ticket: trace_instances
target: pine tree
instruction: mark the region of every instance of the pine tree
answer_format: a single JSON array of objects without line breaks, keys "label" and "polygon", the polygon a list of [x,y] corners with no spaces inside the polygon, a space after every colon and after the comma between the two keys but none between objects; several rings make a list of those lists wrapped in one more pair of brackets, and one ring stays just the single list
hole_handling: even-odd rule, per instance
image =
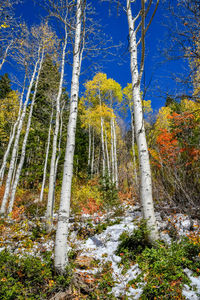
[{"label": "pine tree", "polygon": [[4,73],[6,74],[0,76],[0,99],[2,99],[6,98],[8,94],[12,91],[11,86],[11,82],[7,73]]}]

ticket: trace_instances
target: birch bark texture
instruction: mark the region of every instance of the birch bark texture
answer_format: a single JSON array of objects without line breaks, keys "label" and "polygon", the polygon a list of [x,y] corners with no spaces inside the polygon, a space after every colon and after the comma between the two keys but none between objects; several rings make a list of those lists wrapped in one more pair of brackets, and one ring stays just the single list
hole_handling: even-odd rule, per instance
[{"label": "birch bark texture", "polygon": [[54,179],[56,175],[56,164],[57,146],[58,136],[60,124],[60,102],[62,94],[63,81],[64,77],[64,73],[65,59],[68,34],[66,24],[65,26],[65,38],[62,52],[61,71],[59,86],[59,88],[56,100],[56,119],[54,133],[53,138],[52,153],[50,169],[49,182],[49,187],[48,198],[46,214],[46,220],[47,230],[50,231],[51,229],[53,212],[54,196]]},{"label": "birch bark texture", "polygon": [[51,137],[52,120],[53,118],[53,107],[52,110],[50,120],[48,135],[46,151],[45,158],[45,162],[43,172],[43,177],[41,190],[40,195],[40,202],[44,201],[43,200],[44,189],[46,180],[47,168],[49,152]]},{"label": "birch bark texture", "polygon": [[82,55],[84,47],[84,27],[82,30],[82,21],[84,24],[84,20],[86,1],[76,0],[76,13],[75,36],[73,55],[72,82],[71,83],[70,106],[70,110],[67,133],[67,140],[65,156],[63,175],[60,204],[57,227],[55,245],[55,267],[59,272],[63,273],[65,272],[65,268],[68,262],[68,247],[67,243],[68,233],[68,227],[70,212],[71,188],[73,172],[73,161],[75,145],[75,140],[76,126],[78,107],[79,83],[80,72],[82,59]]},{"label": "birch bark texture", "polygon": [[92,153],[91,168],[91,175],[93,175],[94,171],[94,165],[95,154],[95,150],[94,146],[95,148],[94,134],[94,129],[93,127],[92,136]]},{"label": "birch bark texture", "polygon": [[19,108],[18,115],[17,119],[14,125],[10,136],[8,145],[3,157],[3,160],[2,165],[0,171],[0,186],[2,186],[5,171],[8,158],[11,148],[12,144],[14,140],[17,127],[20,119],[23,103],[24,92],[25,88],[26,76],[25,74],[23,89],[20,98]]},{"label": "birch bark texture", "polygon": [[[149,24],[145,30],[145,17],[146,13],[144,0],[141,0],[141,9],[139,14],[134,19],[132,15],[131,0],[127,0],[127,15],[129,31],[129,38],[130,44],[129,48],[130,54],[130,62],[132,81],[133,104],[134,110],[135,126],[136,138],[139,156],[140,185],[140,196],[143,212],[143,216],[147,223],[148,228],[150,229],[149,238],[151,242],[155,242],[158,238],[158,233],[154,209],[152,193],[152,185],[150,165],[149,156],[145,132],[144,123],[142,101],[141,102],[140,84],[143,71],[144,67],[144,58],[145,44],[144,42],[145,32],[148,28]],[[140,68],[139,72],[138,53],[138,44],[136,37],[138,29],[138,26],[135,30],[135,23],[139,16],[141,16],[141,22],[137,25],[141,27],[141,39],[138,41],[142,43],[142,50]]]},{"label": "birch bark texture", "polygon": [[8,214],[12,212],[17,187],[23,166],[25,158],[26,151],[26,147],[29,134],[31,124],[33,109],[35,102],[37,91],[40,74],[41,71],[44,58],[44,50],[43,48],[39,65],[38,73],[36,79],[35,87],[33,96],[31,104],[27,123],[26,130],[22,146],[21,153],[20,161],[19,162],[15,176],[13,186],[12,184],[10,200],[8,208]]},{"label": "birch bark texture", "polygon": [[24,120],[26,114],[26,110],[31,91],[38,67],[39,61],[40,63],[40,58],[41,46],[39,46],[38,53],[38,58],[35,64],[33,72],[31,78],[28,90],[26,95],[26,99],[24,103],[22,112],[20,118],[18,126],[14,144],[13,147],[11,159],[8,173],[6,183],[4,195],[2,202],[0,213],[3,214],[7,213],[6,212],[6,208],[10,191],[12,176],[14,168],[15,162],[17,155],[19,145],[19,141],[22,128]]}]

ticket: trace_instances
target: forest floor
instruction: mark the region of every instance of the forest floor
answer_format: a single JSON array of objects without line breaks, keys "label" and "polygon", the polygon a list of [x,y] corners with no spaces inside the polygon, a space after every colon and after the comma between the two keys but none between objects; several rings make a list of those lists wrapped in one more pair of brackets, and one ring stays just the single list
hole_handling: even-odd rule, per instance
[{"label": "forest floor", "polygon": [[[142,217],[140,208],[138,204],[123,203],[115,212],[108,212],[102,215],[96,214],[92,215],[72,216],[70,222],[69,250],[73,268],[73,274],[71,283],[65,290],[62,288],[53,290],[49,299],[53,300],[70,299],[192,299],[196,300],[200,298],[200,271],[198,267],[200,263],[200,258],[195,251],[200,251],[194,247],[199,246],[200,225],[198,220],[192,220],[186,215],[180,214],[171,214],[162,218],[160,212],[155,213],[162,242],[159,245],[158,250],[144,246],[141,242],[142,237],[138,230]],[[20,258],[27,256],[36,257],[43,259],[44,253],[50,253],[53,259],[54,242],[57,214],[54,214],[54,227],[50,235],[44,231],[44,217],[27,218],[23,207],[18,207],[10,219],[1,220],[0,227],[1,234],[0,243],[0,252],[7,250]],[[134,230],[138,235],[139,248],[132,249],[130,245]],[[191,243],[181,242],[186,237]],[[53,280],[49,280],[48,285],[54,285]],[[9,296],[1,299],[16,299]],[[5,275],[0,281],[6,281]],[[38,299],[48,299],[42,297]],[[26,297],[25,299],[35,299]]]}]

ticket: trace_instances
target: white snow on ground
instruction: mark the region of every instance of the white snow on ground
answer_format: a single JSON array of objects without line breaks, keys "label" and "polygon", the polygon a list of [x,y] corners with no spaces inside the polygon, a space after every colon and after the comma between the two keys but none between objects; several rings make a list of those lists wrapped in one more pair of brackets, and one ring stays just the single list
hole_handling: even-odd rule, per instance
[{"label": "white snow on ground", "polygon": [[[141,272],[137,264],[131,266],[126,274],[122,274],[122,268],[118,266],[121,260],[120,256],[115,255],[115,252],[118,246],[120,235],[125,231],[132,233],[136,226],[133,221],[139,221],[141,218],[141,213],[139,207],[124,206],[125,215],[119,224],[117,224],[107,227],[107,229],[100,234],[97,234],[85,240],[77,240],[77,232],[73,230],[74,221],[71,219],[70,226],[72,231],[70,235],[70,239],[72,246],[76,243],[77,250],[81,250],[81,256],[85,256],[99,260],[99,267],[88,270],[76,270],[80,273],[87,273],[96,274],[104,263],[111,262],[113,271],[112,275],[116,285],[111,289],[113,294],[117,299],[121,295],[126,296],[131,299],[139,299],[142,293],[142,288],[135,289],[132,287],[127,288],[127,283],[131,280],[135,279]],[[41,242],[33,241],[30,249],[24,246],[24,238],[31,237],[32,233],[30,228],[36,226],[30,220],[22,221],[20,230],[16,233],[11,233],[8,228],[3,241],[3,245],[0,249],[0,252],[6,248],[19,255],[22,256],[26,254],[41,257],[41,252],[49,251],[53,251],[54,245],[54,240],[52,239],[41,237]],[[183,295],[189,300],[196,300],[200,299],[200,277],[194,277],[191,271],[185,268],[185,272],[191,281],[192,288],[186,285],[184,286]],[[186,235],[189,231],[192,225],[191,221],[188,216],[182,214],[178,214],[175,216],[169,216],[170,222],[174,222],[178,235]],[[156,218],[158,222],[158,227],[161,232],[161,238],[169,244],[172,242],[166,230],[168,229],[168,221],[161,218],[159,213],[156,213]],[[106,218],[112,218],[108,213],[106,216],[96,216],[100,223],[104,223]],[[198,222],[193,219],[193,225],[198,235],[199,231]],[[81,217],[86,220],[92,216],[85,215]],[[79,226],[81,227],[84,224],[80,222]],[[9,222],[14,225],[14,220]],[[28,232],[26,229],[30,227]],[[17,238],[17,242],[15,241],[15,237]],[[95,225],[95,220],[92,224]],[[14,234],[13,239],[12,241],[12,235]],[[55,220],[57,216],[55,213]]]},{"label": "white snow on ground", "polygon": [[[119,297],[121,295],[126,295],[134,299],[138,299],[142,293],[142,289],[133,289],[131,286],[127,291],[126,287],[127,283],[137,277],[141,272],[137,264],[132,266],[124,276],[122,273],[122,268],[117,265],[121,260],[120,256],[115,255],[115,252],[118,246],[119,242],[119,238],[121,234],[125,231],[132,232],[136,227],[133,222],[136,218],[141,217],[141,214],[130,208],[126,213],[126,215],[120,224],[116,224],[108,227],[105,231],[88,239],[83,243],[79,247],[82,251],[83,256],[93,257],[94,259],[98,259],[103,263],[110,261],[112,264],[113,273],[112,274],[113,278],[116,282],[115,286],[113,287],[112,292],[115,297]],[[93,269],[92,272],[93,273],[98,269]]]},{"label": "white snow on ground", "polygon": [[[121,260],[120,256],[115,255],[115,252],[118,246],[119,242],[119,238],[121,234],[125,231],[132,233],[136,225],[132,222],[141,218],[141,214],[137,208],[129,207],[125,208],[126,213],[121,222],[117,224],[107,227],[107,229],[100,234],[96,234],[85,241],[77,243],[78,249],[82,251],[81,255],[100,260],[100,264],[107,262],[112,262],[112,267],[113,271],[112,275],[116,285],[112,289],[112,294],[117,298],[122,295],[135,300],[139,299],[142,293],[142,288],[133,289],[135,288],[131,287],[127,289],[127,285],[129,281],[135,279],[141,272],[137,264],[130,267],[126,274],[122,274],[122,268],[118,266],[118,265]],[[200,299],[199,292],[200,294],[200,277],[196,278],[192,276],[192,272],[189,270],[185,270],[192,283],[190,284],[198,290],[193,292],[190,287],[186,285],[183,291],[183,295],[189,300],[196,300]],[[179,214],[177,218],[177,226],[180,231],[180,235],[187,232],[190,226],[189,220],[183,215]],[[167,229],[167,222],[162,220],[159,213],[157,213],[156,218],[158,222],[158,226],[160,230]],[[168,234],[162,232],[160,237],[169,244],[171,243],[171,239]],[[95,274],[100,268],[94,268],[90,270],[78,270],[78,272],[86,273],[90,273]],[[74,241],[76,237],[72,235]]]},{"label": "white snow on ground", "polygon": [[200,276],[198,277],[193,277],[192,275],[192,271],[188,269],[185,269],[184,271],[191,281],[191,284],[192,288],[196,291],[191,291],[190,287],[188,285],[184,285],[184,290],[183,288],[182,294],[187,298],[185,299],[192,300],[199,300],[200,298]]}]

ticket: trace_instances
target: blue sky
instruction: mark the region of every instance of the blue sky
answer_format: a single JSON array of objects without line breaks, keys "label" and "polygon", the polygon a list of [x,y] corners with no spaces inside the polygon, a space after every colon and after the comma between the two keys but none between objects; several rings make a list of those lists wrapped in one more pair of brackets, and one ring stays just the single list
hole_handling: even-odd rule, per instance
[{"label": "blue sky", "polygon": [[[169,46],[171,42],[169,38],[167,26],[169,25],[170,18],[166,18],[166,7],[162,3],[158,9],[150,28],[146,36],[146,54],[144,76],[142,81],[142,85],[149,86],[145,98],[147,100],[151,100],[154,111],[157,111],[160,107],[164,105],[167,93],[172,95],[183,92],[183,87],[178,84],[174,79],[172,74],[186,74],[189,70],[187,62],[182,60],[176,61],[166,61],[163,52]],[[128,31],[127,18],[125,12],[121,10],[120,14],[116,14],[116,9],[111,9],[111,13],[109,14],[109,3],[101,3],[93,0],[97,14],[97,18],[103,27],[102,30],[106,35],[112,37],[114,45],[122,41],[123,45],[118,52],[119,56],[112,58],[112,61],[102,60],[100,56],[98,59],[101,66],[101,71],[107,74],[108,78],[112,78],[121,84],[123,88],[125,87],[128,82],[131,82],[128,46]],[[31,0],[24,0],[24,3],[17,6],[16,10],[16,14],[21,17],[30,26],[34,24],[39,24],[43,13],[38,5],[34,5]],[[66,68],[66,74],[65,79],[68,92],[70,87],[70,82],[71,70]],[[88,70],[81,78],[81,85],[86,79],[92,79],[94,73]],[[14,70],[8,65],[3,68],[1,73],[10,72]],[[88,62],[84,62],[83,65],[82,72],[88,66]],[[81,86],[80,90],[82,93],[83,89]]]}]

